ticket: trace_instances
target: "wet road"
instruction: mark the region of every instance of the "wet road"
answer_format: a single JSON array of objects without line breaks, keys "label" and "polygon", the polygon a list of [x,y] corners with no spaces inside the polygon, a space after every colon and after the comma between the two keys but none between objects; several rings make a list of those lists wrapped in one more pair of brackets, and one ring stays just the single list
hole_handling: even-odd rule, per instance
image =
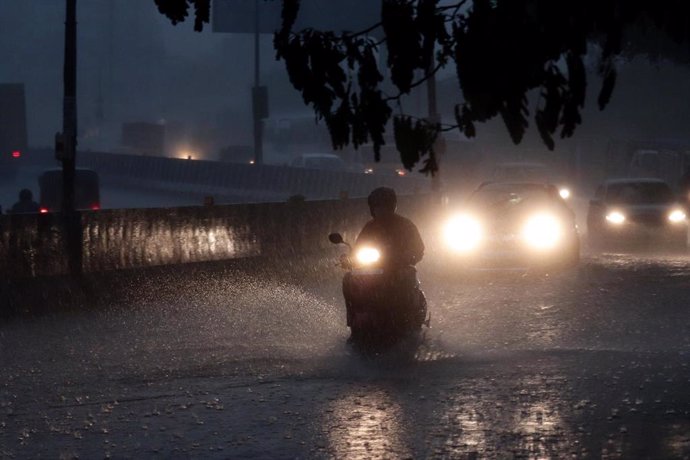
[{"label": "wet road", "polygon": [[94,281],[103,294],[90,313],[64,313],[49,317],[16,320],[0,325],[0,457],[321,458],[497,458],[527,457],[686,458],[690,457],[690,300],[690,257],[604,254],[586,257],[579,269],[549,276],[522,274],[491,275],[463,278],[449,272],[433,254],[419,268],[432,313],[432,327],[415,358],[393,353],[370,361],[351,355],[343,344],[346,334],[338,273],[327,260],[268,268],[241,269],[198,266],[118,281]]}]

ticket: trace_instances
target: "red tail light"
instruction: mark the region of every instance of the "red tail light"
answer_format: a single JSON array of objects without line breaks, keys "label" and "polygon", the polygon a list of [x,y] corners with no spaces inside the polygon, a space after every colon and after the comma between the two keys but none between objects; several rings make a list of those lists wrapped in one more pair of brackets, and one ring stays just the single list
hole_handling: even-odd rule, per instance
[{"label": "red tail light", "polygon": [[49,212],[48,208],[42,207],[39,209],[39,212],[42,214],[48,213]]},{"label": "red tail light", "polygon": [[94,204],[92,204],[90,208],[92,210],[97,211],[95,210],[100,210],[100,204],[98,203]]},{"label": "red tail light", "polygon": [[21,151],[20,151],[17,150],[12,152],[12,157],[15,158],[20,158],[21,156]]}]

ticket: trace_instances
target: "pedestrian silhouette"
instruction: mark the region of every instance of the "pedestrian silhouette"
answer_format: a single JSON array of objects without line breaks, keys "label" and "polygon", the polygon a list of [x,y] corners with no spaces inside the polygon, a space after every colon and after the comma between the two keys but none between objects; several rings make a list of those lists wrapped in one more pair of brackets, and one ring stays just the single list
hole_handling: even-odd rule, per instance
[{"label": "pedestrian silhouette", "polygon": [[33,195],[30,189],[22,189],[19,193],[19,201],[13,205],[10,211],[13,214],[34,213],[38,213],[40,208],[38,203],[33,200]]}]

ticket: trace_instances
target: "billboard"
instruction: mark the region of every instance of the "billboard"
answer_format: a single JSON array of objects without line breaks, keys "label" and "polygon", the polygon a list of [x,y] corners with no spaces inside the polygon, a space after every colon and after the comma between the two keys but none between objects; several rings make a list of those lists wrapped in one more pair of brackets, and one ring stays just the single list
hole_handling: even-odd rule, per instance
[{"label": "billboard", "polygon": [[[309,28],[339,32],[350,31],[355,32],[366,29],[380,21],[381,0],[301,0],[300,8],[294,30]],[[272,34],[281,27],[282,0],[213,0],[212,27],[214,32],[221,33],[254,33],[256,4],[259,4],[259,33]]]}]

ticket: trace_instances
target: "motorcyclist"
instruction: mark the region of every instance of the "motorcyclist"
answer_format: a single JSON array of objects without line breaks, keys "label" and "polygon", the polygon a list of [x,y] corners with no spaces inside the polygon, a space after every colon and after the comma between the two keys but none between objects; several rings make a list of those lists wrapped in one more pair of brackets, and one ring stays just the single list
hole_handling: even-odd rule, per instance
[{"label": "motorcyclist", "polygon": [[[418,290],[417,285],[416,272],[414,265],[420,261],[424,254],[424,244],[417,228],[412,221],[396,213],[397,203],[397,196],[393,189],[385,187],[379,187],[372,191],[367,199],[372,219],[366,223],[356,240],[354,250],[366,246],[372,246],[380,249],[382,254],[380,264],[384,269],[387,276],[404,286],[413,286]],[[346,303],[348,327],[352,327],[352,315],[351,306],[356,289],[352,277],[349,273],[343,280],[343,291]],[[349,340],[354,340],[352,335]]]},{"label": "motorcyclist", "polygon": [[397,203],[397,196],[393,189],[385,187],[379,187],[372,191],[367,199],[372,219],[366,223],[356,240],[355,248],[369,244],[383,249],[384,257],[383,264],[390,268],[398,268],[413,266],[422,259],[424,252],[424,245],[418,230],[412,221],[396,213]]}]

